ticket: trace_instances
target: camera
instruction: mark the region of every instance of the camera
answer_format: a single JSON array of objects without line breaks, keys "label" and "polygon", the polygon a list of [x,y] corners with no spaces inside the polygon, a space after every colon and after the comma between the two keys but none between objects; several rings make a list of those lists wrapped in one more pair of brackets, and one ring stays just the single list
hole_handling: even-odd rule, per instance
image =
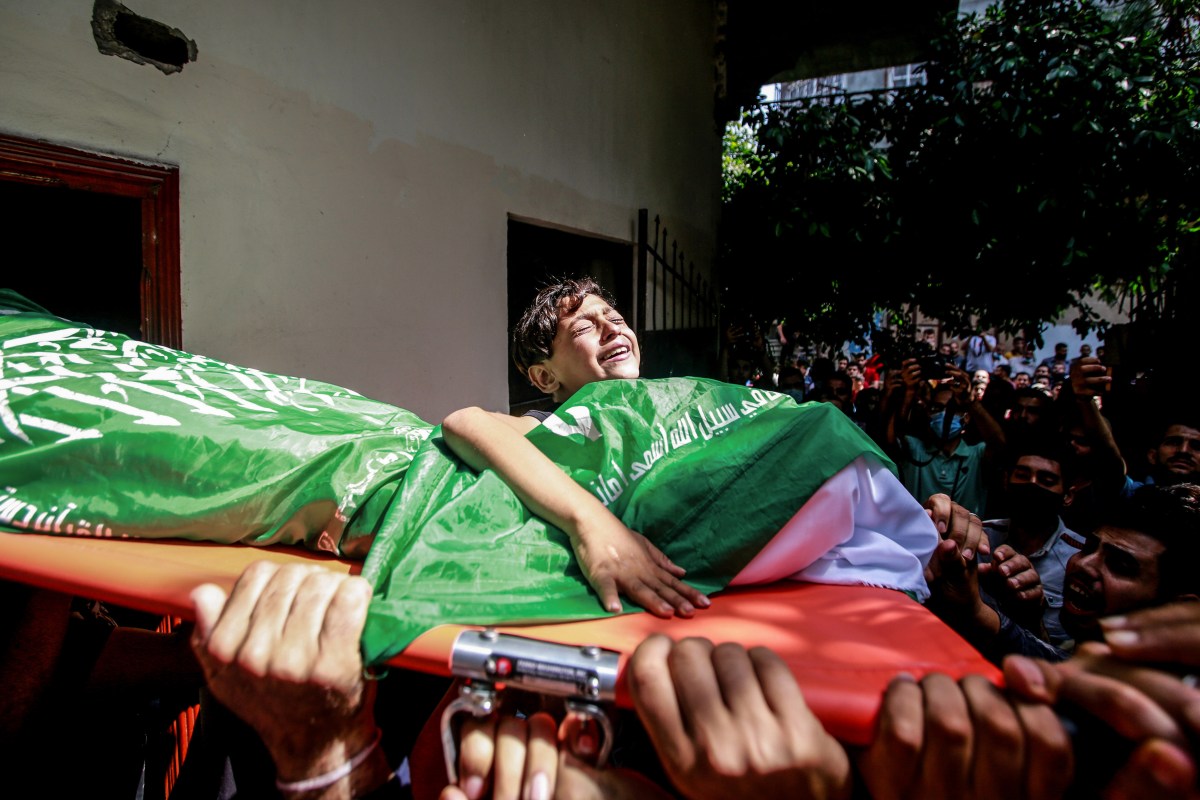
[{"label": "camera", "polygon": [[940,380],[944,378],[946,373],[946,363],[943,357],[938,355],[923,355],[918,358],[918,362],[920,369],[922,379],[935,380]]}]

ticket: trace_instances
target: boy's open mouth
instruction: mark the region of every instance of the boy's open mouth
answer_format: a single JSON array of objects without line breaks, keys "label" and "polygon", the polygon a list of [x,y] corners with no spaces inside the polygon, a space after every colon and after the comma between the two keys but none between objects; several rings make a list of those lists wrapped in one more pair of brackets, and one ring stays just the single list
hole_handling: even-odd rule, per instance
[{"label": "boy's open mouth", "polygon": [[621,360],[631,354],[631,350],[627,345],[622,345],[615,348],[601,357],[601,362],[607,362],[617,360]]}]

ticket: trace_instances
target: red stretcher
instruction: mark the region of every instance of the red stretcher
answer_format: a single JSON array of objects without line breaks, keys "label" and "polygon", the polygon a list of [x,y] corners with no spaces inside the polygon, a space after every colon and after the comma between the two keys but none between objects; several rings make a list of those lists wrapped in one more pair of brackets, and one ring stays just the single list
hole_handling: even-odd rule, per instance
[{"label": "red stretcher", "polygon": [[[789,583],[732,590],[713,596],[713,606],[690,619],[662,620],[647,614],[632,614],[580,622],[498,627],[501,632],[568,645],[594,645],[620,653],[615,695],[618,705],[631,706],[621,671],[637,644],[654,631],[678,638],[693,636],[771,647],[789,663],[810,706],[833,736],[853,745],[869,743],[884,688],[897,673],[906,672],[917,678],[931,672],[942,672],[957,678],[973,672],[1000,684],[1000,672],[932,614],[900,592],[874,588]],[[188,593],[199,583],[212,582],[230,589],[244,568],[256,560],[315,563],[337,572],[357,572],[360,565],[290,547],[268,548],[181,541],[115,540],[0,533],[0,578],[97,599],[140,610],[185,618],[193,616]],[[444,625],[427,632],[389,663],[395,666],[449,676],[451,649],[464,626]]]}]

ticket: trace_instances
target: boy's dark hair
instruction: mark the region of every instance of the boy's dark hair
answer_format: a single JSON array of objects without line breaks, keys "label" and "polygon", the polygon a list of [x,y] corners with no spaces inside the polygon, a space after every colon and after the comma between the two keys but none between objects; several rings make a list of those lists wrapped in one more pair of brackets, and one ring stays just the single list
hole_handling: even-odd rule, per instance
[{"label": "boy's dark hair", "polygon": [[526,375],[529,367],[551,358],[553,340],[556,334],[561,311],[571,313],[578,309],[588,295],[596,295],[615,309],[615,302],[609,293],[590,277],[558,280],[540,290],[531,304],[524,312],[512,331],[511,353],[514,363],[522,375]]}]

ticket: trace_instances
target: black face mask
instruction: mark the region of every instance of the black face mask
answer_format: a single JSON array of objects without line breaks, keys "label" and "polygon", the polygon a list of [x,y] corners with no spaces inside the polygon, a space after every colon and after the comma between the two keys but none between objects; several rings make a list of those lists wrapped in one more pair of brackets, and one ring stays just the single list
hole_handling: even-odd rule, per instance
[{"label": "black face mask", "polygon": [[1007,492],[1009,501],[1010,516],[1014,518],[1040,521],[1057,516],[1062,504],[1062,495],[1058,494],[1033,483],[1009,484]]}]

